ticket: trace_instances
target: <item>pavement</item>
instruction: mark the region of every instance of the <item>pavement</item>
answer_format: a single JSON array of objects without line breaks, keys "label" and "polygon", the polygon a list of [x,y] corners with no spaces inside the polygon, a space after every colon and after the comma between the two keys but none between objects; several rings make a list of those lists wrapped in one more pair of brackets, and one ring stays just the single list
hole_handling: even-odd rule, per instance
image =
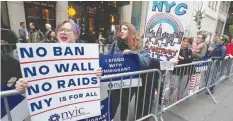
[{"label": "pavement", "polygon": [[177,105],[171,108],[164,113],[163,116],[164,121],[233,121],[233,76],[228,80],[223,82],[217,85],[216,88],[214,95],[215,99],[217,100],[217,104],[216,105],[211,97],[211,96],[205,94],[205,91],[197,95],[195,95],[191,97]]}]

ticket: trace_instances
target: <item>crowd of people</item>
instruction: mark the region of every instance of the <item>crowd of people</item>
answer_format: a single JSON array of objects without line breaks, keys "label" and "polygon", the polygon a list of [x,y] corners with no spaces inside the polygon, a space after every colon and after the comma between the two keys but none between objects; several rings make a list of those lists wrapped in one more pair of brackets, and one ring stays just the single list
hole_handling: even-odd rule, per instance
[{"label": "crowd of people", "polygon": [[[233,38],[229,43],[229,38],[225,35],[219,36],[217,34],[213,43],[206,43],[206,35],[200,35],[192,39],[184,36],[179,55],[178,60],[175,64],[186,64],[195,61],[207,60],[208,59],[216,60],[233,59]],[[108,43],[109,45],[107,54],[115,54],[119,53],[124,54],[134,54],[138,55],[139,62],[142,69],[156,68],[156,66],[153,62],[154,60],[150,58],[148,51],[143,48],[142,39],[138,36],[135,28],[132,24],[128,23],[122,23],[119,28],[116,32],[112,32],[107,39],[103,38],[102,34],[100,34],[99,39],[95,42],[102,44]],[[57,25],[55,32],[51,29],[51,25],[47,24],[45,26],[47,31],[43,34],[35,23],[30,23],[30,32],[27,31],[25,22],[20,23],[21,28],[19,30],[19,41],[22,43],[75,43],[81,43],[79,30],[74,28],[76,27],[71,22],[67,20]],[[123,100],[124,97],[127,98],[129,97],[128,93],[129,89],[123,89],[122,91],[123,97],[121,103],[125,103],[121,108],[121,120],[126,120],[128,109],[127,101]],[[116,113],[120,98],[119,99],[120,91],[116,90],[112,91],[113,103],[113,116]],[[23,92],[28,85],[21,77],[16,83],[16,90]],[[140,96],[144,97],[143,96],[145,88],[149,88],[148,84],[143,86],[144,82],[140,88],[143,88],[139,90],[139,99],[141,100]],[[102,69],[98,68],[96,71],[96,76],[101,78],[102,74]],[[147,112],[142,113],[138,110],[137,119],[143,116],[141,114],[145,116]],[[132,89],[132,93],[137,93],[136,89]],[[151,105],[149,101],[144,103],[149,106]],[[142,100],[137,106],[142,106]],[[0,42],[4,43],[5,39]],[[144,110],[148,112],[148,108]],[[213,87],[212,90],[213,93]]]},{"label": "crowd of people", "polygon": [[[24,43],[57,43],[58,41],[56,37],[56,31],[52,30],[51,28],[52,28],[50,24],[45,24],[46,31],[44,32],[46,33],[41,32],[37,24],[36,24],[32,22],[29,25],[29,32],[27,29],[26,23],[24,22],[20,22],[20,27],[18,31],[19,38],[19,42]],[[95,34],[90,34],[90,37],[84,38],[87,39],[89,40],[80,40],[80,42],[85,43],[97,43],[101,45],[107,45],[112,44],[115,36],[115,32],[110,30],[107,32],[106,39],[103,35],[103,32],[99,32],[98,39]],[[73,22],[71,22],[72,26],[76,29],[74,29],[75,33],[80,34],[80,30],[78,26]]]}]

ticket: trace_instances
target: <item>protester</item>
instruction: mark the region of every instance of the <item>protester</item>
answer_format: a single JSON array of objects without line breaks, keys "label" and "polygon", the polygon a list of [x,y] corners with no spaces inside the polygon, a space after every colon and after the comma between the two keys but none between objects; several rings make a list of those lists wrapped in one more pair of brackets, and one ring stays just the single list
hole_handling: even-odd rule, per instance
[{"label": "protester", "polygon": [[228,41],[228,37],[225,35],[224,35],[217,40],[217,44],[213,51],[211,55],[212,60],[223,60],[225,58],[226,54],[226,47],[223,45]]},{"label": "protester", "polygon": [[56,33],[54,31],[50,31],[48,34],[48,37],[45,42],[48,43],[57,43],[58,42],[56,37]]},{"label": "protester", "polygon": [[[1,28],[1,84],[2,86],[6,86],[7,85],[9,80],[13,77],[16,77],[18,79],[22,77],[19,61],[14,58],[13,55],[13,50],[16,49],[16,45],[15,45],[18,41],[16,40],[18,40],[17,36],[14,31],[13,31],[9,29],[5,29]],[[15,83],[13,83],[10,87],[14,88]]]},{"label": "protester", "polygon": [[40,43],[44,42],[44,36],[42,32],[41,32],[39,28],[35,23],[31,23],[30,25],[31,31],[29,33],[29,43]]},{"label": "protester", "polygon": [[[78,38],[79,38],[77,33],[74,29],[72,25],[69,21],[65,20],[67,21],[63,21],[62,23],[58,24],[56,29],[58,42],[61,43],[75,43],[77,39]],[[27,87],[29,86],[27,82],[25,82],[21,77],[21,80],[20,78],[18,82],[17,80],[16,86],[16,90],[21,91],[19,92],[24,92]],[[102,75],[102,69],[100,68],[98,69],[96,69],[96,76],[100,78]]]},{"label": "protester", "polygon": [[51,29],[51,25],[49,24],[45,24],[46,31],[45,34],[45,40],[48,39],[49,33],[49,32],[54,30]]},{"label": "protester", "polygon": [[111,45],[115,40],[116,42],[116,31],[111,32],[110,30],[108,34],[107,41],[108,47],[106,48],[110,49]]},{"label": "protester", "polygon": [[[193,70],[192,66],[187,66],[187,68],[179,67],[174,69],[173,74],[171,77],[171,79],[172,83],[170,83],[170,87],[173,87],[168,91],[170,91],[169,100],[170,103],[173,103],[182,98],[188,95],[188,89],[189,89],[187,85],[189,85],[189,76],[193,71]],[[193,61],[192,50],[188,48],[190,44],[191,38],[184,37],[182,43],[178,59],[178,65],[183,64],[191,63]]]},{"label": "protester", "polygon": [[0,53],[8,53],[6,54],[12,57],[14,56],[13,53],[14,55],[13,50],[17,49],[16,48],[16,43],[18,43],[18,39],[19,40],[15,32],[9,29],[7,29],[1,28],[1,41],[2,45],[1,48],[2,52]]},{"label": "protester", "polygon": [[226,55],[225,59],[232,59],[233,57],[233,38],[232,37],[230,44],[229,42],[226,46],[227,51],[226,49]]},{"label": "protester", "polygon": [[19,41],[22,43],[27,43],[28,39],[29,39],[28,34],[28,32],[26,28],[26,23],[24,22],[20,22],[20,29],[18,31],[19,37]]},{"label": "protester", "polygon": [[214,49],[217,45],[217,41],[219,40],[220,36],[219,34],[216,34],[213,42],[209,48],[208,47],[208,52],[211,54]]},{"label": "protester", "polygon": [[[214,60],[224,60],[224,59],[226,55],[226,47],[224,45],[229,39],[228,40],[228,36],[224,35],[217,40],[217,44],[213,51],[211,55],[211,59]],[[212,75],[214,77],[211,77],[211,82],[209,86],[210,86],[215,83],[217,79],[219,79],[221,75],[223,67],[222,68],[221,63],[220,61],[216,61],[216,62],[213,69],[214,71]],[[210,91],[212,95],[214,92],[214,87],[216,86],[211,86],[213,87],[210,87]],[[205,93],[208,94],[210,93]]]},{"label": "protester", "polygon": [[206,36],[202,35],[200,35],[198,36],[196,41],[192,43],[192,48],[193,54],[192,52],[194,59],[194,60],[199,61],[197,60],[202,60],[206,54],[207,52],[207,45],[205,43]]},{"label": "protester", "polygon": [[[118,29],[117,34],[117,41],[114,41],[110,48],[108,52],[108,54],[134,54],[138,55],[139,61],[141,67],[148,67],[150,63],[150,59],[149,54],[147,51],[142,48],[142,42],[138,36],[137,36],[135,27],[131,24],[127,23],[124,23],[120,25],[120,29]],[[137,95],[137,87],[133,87],[132,89],[131,87],[131,95],[130,95],[129,94],[129,88],[126,88],[122,89],[121,111],[120,113],[121,115],[120,120],[122,121],[126,120],[126,119],[128,112],[128,106],[129,96],[130,96],[130,97],[130,101],[134,93]],[[111,91],[112,105],[113,116],[115,116],[119,104],[120,98],[120,91],[119,89],[117,90],[113,90]],[[140,118],[142,113],[139,112],[141,111],[137,111],[137,118]],[[140,100],[139,99],[138,106],[143,106],[142,101]],[[140,88],[140,92],[138,93],[143,93],[144,89]],[[138,108],[138,110],[143,110],[139,107]],[[149,102],[145,102],[145,104],[149,104]],[[146,82],[141,81],[144,83]],[[147,110],[148,112],[148,109],[144,109]],[[140,99],[140,95],[139,98]]]}]

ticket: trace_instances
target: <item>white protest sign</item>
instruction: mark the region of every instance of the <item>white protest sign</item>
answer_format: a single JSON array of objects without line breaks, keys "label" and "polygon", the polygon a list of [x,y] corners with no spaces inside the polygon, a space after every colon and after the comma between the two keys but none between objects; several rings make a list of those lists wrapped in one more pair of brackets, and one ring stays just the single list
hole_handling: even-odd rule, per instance
[{"label": "white protest sign", "polygon": [[97,116],[101,114],[100,95],[100,82],[97,78],[95,74],[95,69],[99,67],[99,59],[98,46],[97,44],[63,43],[53,43],[33,44],[17,43],[17,47],[19,55],[19,59],[24,80],[28,82],[29,86],[26,92],[27,96],[29,110],[32,121],[74,121],[91,117]]},{"label": "white protest sign", "polygon": [[182,39],[184,35],[184,27],[185,29],[188,24],[188,20],[189,22],[191,18],[190,15],[191,10],[189,10],[189,6],[190,6],[189,2],[171,1],[150,1],[149,3],[147,17],[145,29],[144,46],[144,48],[150,52],[151,59],[152,58],[154,58],[159,60],[166,61],[174,62],[178,60],[179,52],[181,47]]}]

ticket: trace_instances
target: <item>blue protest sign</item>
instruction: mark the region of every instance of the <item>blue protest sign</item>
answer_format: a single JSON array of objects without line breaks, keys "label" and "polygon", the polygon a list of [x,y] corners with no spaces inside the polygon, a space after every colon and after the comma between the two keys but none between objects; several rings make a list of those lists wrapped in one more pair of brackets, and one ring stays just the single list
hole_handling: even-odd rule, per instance
[{"label": "blue protest sign", "polygon": [[[100,67],[102,67],[103,71],[103,75],[111,75],[116,74],[129,72],[138,71],[140,70],[140,66],[138,58],[138,56],[134,54],[126,55],[118,54],[115,54],[111,55],[104,55],[100,56],[100,60],[103,60],[101,61],[100,62]],[[132,82],[130,86],[130,82],[131,76],[129,76],[123,77],[123,80],[121,82],[121,77],[112,79],[112,83],[110,85],[110,79],[106,80],[102,80],[101,83],[105,83],[106,88],[109,88],[111,85],[111,89],[119,89],[122,85],[122,88],[136,87],[138,85],[138,81],[139,75],[133,75],[132,78]]]}]

